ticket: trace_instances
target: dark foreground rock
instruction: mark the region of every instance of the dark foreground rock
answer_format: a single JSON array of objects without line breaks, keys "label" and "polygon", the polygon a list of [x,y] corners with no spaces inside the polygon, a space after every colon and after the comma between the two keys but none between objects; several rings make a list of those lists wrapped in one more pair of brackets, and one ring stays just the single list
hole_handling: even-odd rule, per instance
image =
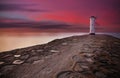
[{"label": "dark foreground rock", "polygon": [[13,50],[11,51],[0,53],[0,78],[120,78],[120,39],[111,36],[105,35],[86,35],[82,36],[74,36],[66,38],[53,40],[53,41],[46,44],[34,46],[26,48]]}]

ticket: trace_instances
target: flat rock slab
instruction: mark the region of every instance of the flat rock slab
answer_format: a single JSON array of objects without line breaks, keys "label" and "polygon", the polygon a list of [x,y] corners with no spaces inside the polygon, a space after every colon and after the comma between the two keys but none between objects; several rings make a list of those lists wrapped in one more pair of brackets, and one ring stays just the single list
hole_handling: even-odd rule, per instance
[{"label": "flat rock slab", "polygon": [[22,55],[14,55],[14,57],[18,58],[19,57]]},{"label": "flat rock slab", "polygon": [[17,60],[13,61],[13,64],[21,64],[25,61],[20,60]]},{"label": "flat rock slab", "polygon": [[50,50],[50,52],[55,53],[59,53],[61,51],[55,50]]},{"label": "flat rock slab", "polygon": [[1,60],[0,65],[1,65],[5,63],[6,62],[2,62]]}]

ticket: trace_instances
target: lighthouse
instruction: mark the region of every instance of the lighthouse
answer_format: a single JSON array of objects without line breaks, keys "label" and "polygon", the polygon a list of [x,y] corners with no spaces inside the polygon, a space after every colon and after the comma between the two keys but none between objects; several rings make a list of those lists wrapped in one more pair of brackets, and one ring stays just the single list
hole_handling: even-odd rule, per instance
[{"label": "lighthouse", "polygon": [[96,17],[95,16],[91,16],[90,19],[90,32],[89,30],[90,35],[95,35],[95,23]]}]

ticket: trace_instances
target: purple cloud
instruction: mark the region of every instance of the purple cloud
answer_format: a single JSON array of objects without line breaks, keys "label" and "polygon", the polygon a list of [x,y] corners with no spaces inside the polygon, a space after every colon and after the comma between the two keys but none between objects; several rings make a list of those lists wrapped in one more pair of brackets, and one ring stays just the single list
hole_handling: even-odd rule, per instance
[{"label": "purple cloud", "polygon": [[35,6],[35,4],[0,4],[0,11],[24,11],[37,12],[47,12],[49,10],[43,10],[41,9],[42,10],[38,9],[34,8],[35,9],[28,8],[26,7]]}]

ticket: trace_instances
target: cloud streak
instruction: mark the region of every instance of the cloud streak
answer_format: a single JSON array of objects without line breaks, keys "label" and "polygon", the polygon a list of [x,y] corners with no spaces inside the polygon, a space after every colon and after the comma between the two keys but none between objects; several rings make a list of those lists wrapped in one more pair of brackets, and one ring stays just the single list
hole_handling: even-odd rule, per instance
[{"label": "cloud streak", "polygon": [[25,27],[29,28],[42,29],[58,29],[56,28],[61,29],[68,28],[66,27],[70,25],[64,24],[50,24],[49,22],[49,25],[46,21],[46,24],[44,21],[44,25],[42,22],[25,22],[11,23],[13,22],[9,23],[5,23],[1,22],[0,24],[0,28],[25,28],[23,27],[27,28]]},{"label": "cloud streak", "polygon": [[[0,24],[5,26],[1,26],[1,28],[23,28],[27,28],[42,30],[63,30],[74,31],[89,30],[89,17],[92,15],[97,16],[97,22],[101,25],[96,27],[100,30],[106,31],[117,32],[120,27],[120,21],[119,23],[120,17],[120,4],[119,6],[120,1],[118,0],[51,0],[29,0],[13,0],[11,1],[7,0],[3,3],[0,3],[0,12],[4,12],[2,13],[4,14],[0,13],[0,18],[5,19],[0,21],[4,21],[3,22]],[[63,23],[59,23],[55,24],[55,23],[52,24],[47,22],[43,24],[42,22],[41,24],[41,20],[47,20],[60,21],[73,24],[85,24],[83,25],[78,25],[80,26],[72,25],[73,26]],[[4,20],[8,24],[5,24]],[[52,12],[47,12],[50,10]],[[19,21],[16,21],[17,20]],[[10,22],[7,22],[8,21]]]},{"label": "cloud streak", "polygon": [[23,11],[36,12],[48,12],[48,10],[46,10],[40,9],[42,10],[38,9],[33,8],[35,9],[28,8],[26,7],[34,6],[36,5],[30,4],[0,4],[0,11]]},{"label": "cloud streak", "polygon": [[[48,32],[52,32],[50,31],[54,32],[58,31],[62,32],[66,31],[64,32],[68,31],[66,32],[88,32],[89,30],[89,26],[87,26],[80,24],[82,25],[77,25],[67,24],[63,22],[53,23],[53,21],[49,22],[50,23],[46,22],[26,22],[12,23],[5,23],[1,22],[0,25],[0,29],[9,29],[14,28],[20,30],[18,29],[23,29],[23,30],[27,28],[29,31],[29,29],[34,30],[41,32],[47,31]],[[98,30],[102,30],[102,28],[98,27],[97,28]],[[27,30],[26,31],[27,33]]]}]

